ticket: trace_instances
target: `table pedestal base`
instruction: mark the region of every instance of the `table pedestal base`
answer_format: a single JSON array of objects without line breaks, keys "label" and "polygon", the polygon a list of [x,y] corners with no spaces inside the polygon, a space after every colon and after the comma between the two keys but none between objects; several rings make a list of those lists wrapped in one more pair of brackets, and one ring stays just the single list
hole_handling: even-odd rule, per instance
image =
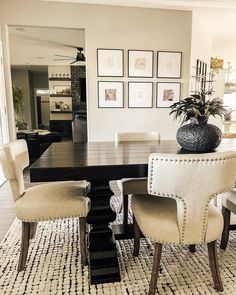
[{"label": "table pedestal base", "polygon": [[89,253],[90,275],[90,280],[91,284],[105,283],[114,282],[120,281],[120,273],[115,240],[113,233],[108,223],[115,221],[116,216],[115,212],[111,209],[110,204],[110,199],[113,194],[109,187],[109,182],[105,183],[95,183],[93,182],[88,196],[91,200],[91,208],[87,217],[87,222],[90,226],[91,229],[89,233]]}]

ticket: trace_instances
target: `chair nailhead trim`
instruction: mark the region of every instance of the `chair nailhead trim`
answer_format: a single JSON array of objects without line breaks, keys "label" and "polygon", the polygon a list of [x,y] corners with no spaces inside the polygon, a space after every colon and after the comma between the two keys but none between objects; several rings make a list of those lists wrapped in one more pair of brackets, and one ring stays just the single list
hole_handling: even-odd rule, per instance
[{"label": "chair nailhead trim", "polygon": [[[185,201],[183,197],[174,194],[170,194],[162,192],[153,192],[152,188],[153,182],[153,174],[152,172],[150,175],[149,187],[149,191],[151,194],[165,197],[169,197],[175,199],[180,199],[183,203],[184,208],[183,219],[183,226],[181,236],[181,240],[182,238],[181,244],[184,244],[185,232],[186,228],[187,216],[187,206]],[[224,162],[234,159],[230,157],[224,158],[200,159],[172,159],[157,157],[150,159],[151,168],[149,169],[153,172],[154,168],[154,161],[161,161],[165,160],[167,162],[180,162],[184,161],[193,162],[197,161],[198,162]],[[217,192],[210,196],[205,208],[204,213],[202,224],[203,226],[201,241],[201,243],[205,243],[205,238],[207,227],[207,222],[209,205],[211,201],[214,197],[218,195],[229,191],[235,188],[235,185],[231,186],[233,187],[229,187]],[[160,241],[159,241],[157,242],[164,243]]]}]

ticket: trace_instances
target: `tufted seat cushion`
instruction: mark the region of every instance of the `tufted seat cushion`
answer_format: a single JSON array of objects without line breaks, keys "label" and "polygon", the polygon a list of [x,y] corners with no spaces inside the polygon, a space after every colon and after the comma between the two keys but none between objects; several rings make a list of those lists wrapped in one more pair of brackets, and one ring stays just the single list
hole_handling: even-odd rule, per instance
[{"label": "tufted seat cushion", "polygon": [[[145,236],[160,243],[166,243],[181,244],[179,227],[177,220],[177,204],[175,200],[170,198],[165,197],[161,197],[149,195],[132,195],[132,208],[134,215],[141,230],[144,235]],[[212,203],[209,207],[208,218],[208,223],[206,233],[206,242],[216,240],[220,235],[222,231],[223,227],[223,218],[220,210],[216,208]]]},{"label": "tufted seat cushion", "polygon": [[119,181],[118,179],[117,184],[120,190],[123,195],[134,194],[143,194],[148,193],[147,188],[147,178],[125,178],[120,180]]},{"label": "tufted seat cushion", "polygon": [[220,195],[221,196],[222,204],[223,206],[234,213],[236,213],[236,189],[233,190]]},{"label": "tufted seat cushion", "polygon": [[89,199],[83,196],[89,191],[90,184],[85,181],[67,181],[65,182],[56,182],[39,185],[28,189],[25,192],[15,203],[16,209],[16,214],[19,219],[23,221],[30,222],[36,221],[51,220],[70,217],[86,217],[89,209]]}]

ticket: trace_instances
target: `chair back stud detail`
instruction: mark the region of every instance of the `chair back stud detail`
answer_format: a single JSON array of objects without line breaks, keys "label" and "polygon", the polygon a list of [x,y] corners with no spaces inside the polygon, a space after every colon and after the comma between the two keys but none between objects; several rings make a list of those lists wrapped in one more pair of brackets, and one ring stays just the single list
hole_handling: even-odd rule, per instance
[{"label": "chair back stud detail", "polygon": [[236,152],[225,152],[223,153],[213,153],[193,155],[193,154],[186,155],[166,154],[151,154],[149,160],[148,183],[148,191],[150,195],[154,195],[171,198],[176,200],[177,208],[177,218],[180,235],[180,244],[197,244],[204,243],[207,228],[208,210],[211,201],[216,195],[230,190],[235,186],[236,172]]}]

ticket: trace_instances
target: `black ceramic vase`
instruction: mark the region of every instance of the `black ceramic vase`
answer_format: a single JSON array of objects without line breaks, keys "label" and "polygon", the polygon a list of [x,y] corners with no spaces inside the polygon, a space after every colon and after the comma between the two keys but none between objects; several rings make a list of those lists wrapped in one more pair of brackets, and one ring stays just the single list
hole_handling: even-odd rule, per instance
[{"label": "black ceramic vase", "polygon": [[208,124],[206,119],[202,119],[198,120],[194,118],[191,118],[190,123],[183,126],[178,129],[176,137],[178,142],[181,147],[187,150],[198,152],[208,152],[213,150],[221,143],[222,137],[222,133],[220,129],[216,126],[211,124]]}]

